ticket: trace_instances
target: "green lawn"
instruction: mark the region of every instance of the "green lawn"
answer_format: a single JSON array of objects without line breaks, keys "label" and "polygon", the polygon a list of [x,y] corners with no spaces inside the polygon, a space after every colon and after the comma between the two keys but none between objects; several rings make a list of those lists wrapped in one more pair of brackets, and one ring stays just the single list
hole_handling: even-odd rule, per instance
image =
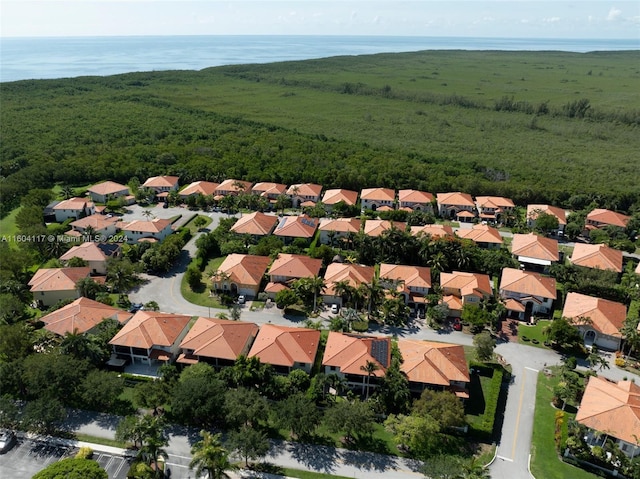
[{"label": "green lawn", "polygon": [[210,289],[212,285],[208,277],[209,272],[217,269],[224,260],[226,258],[224,257],[210,259],[203,271],[203,287],[198,292],[191,289],[184,276],[181,283],[181,294],[186,300],[194,304],[202,306],[220,309],[227,309],[215,298],[210,296]]},{"label": "green lawn", "polygon": [[[539,320],[536,324],[532,326],[522,323],[518,324],[518,341],[519,343],[538,347],[548,349],[544,344],[546,338],[543,332],[544,328],[552,322],[548,320]],[[525,337],[528,341],[524,340]]]},{"label": "green lawn", "polygon": [[[552,390],[558,378],[548,377],[541,373],[538,377],[536,396],[536,404],[534,416],[534,425],[532,443],[531,471],[536,479],[563,479],[567,478],[578,479],[593,479],[597,476],[563,462],[559,458],[554,446],[554,418],[557,410],[551,405],[553,395]],[[565,416],[563,436],[566,436],[566,425],[569,419],[576,415],[565,411]]]},{"label": "green lawn", "polygon": [[199,228],[194,225],[196,217],[197,218],[202,218],[207,221],[206,222],[201,228],[205,228],[209,225],[211,224],[212,220],[211,218],[205,215],[195,215],[183,226],[187,228],[188,228],[192,234],[193,235],[199,231]]},{"label": "green lawn", "polygon": [[[6,216],[0,220],[0,235],[4,236],[8,236],[17,234],[18,230],[15,221],[16,216],[20,210],[20,207],[14,209]],[[11,245],[14,242],[10,242]]]},{"label": "green lawn", "polygon": [[345,476],[343,476],[321,473],[313,472],[301,470],[286,468],[282,468],[282,472],[286,477],[290,477],[302,479],[336,479],[334,478],[343,479],[349,479]]},{"label": "green lawn", "polygon": [[122,448],[126,448],[127,444],[123,442],[117,441],[115,439],[111,439],[79,433],[74,434],[76,440],[89,443],[105,445],[115,447]]}]

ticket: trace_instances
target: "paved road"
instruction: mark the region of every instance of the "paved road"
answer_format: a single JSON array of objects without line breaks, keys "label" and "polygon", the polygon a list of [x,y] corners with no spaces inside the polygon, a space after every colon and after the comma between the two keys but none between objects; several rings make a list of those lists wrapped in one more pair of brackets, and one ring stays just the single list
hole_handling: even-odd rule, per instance
[{"label": "paved road", "polygon": [[[561,358],[556,352],[530,346],[507,342],[498,345],[496,350],[512,367],[514,378],[509,386],[501,437],[498,446],[498,457],[491,466],[492,477],[499,479],[531,479],[528,469],[536,391],[537,373],[546,366],[559,363]],[[216,315],[217,310],[191,304],[184,299],[180,292],[180,284],[185,270],[196,249],[194,238],[186,245],[179,263],[164,277],[150,277],[148,282],[130,295],[132,301],[144,303],[155,299],[162,311],[202,316]],[[351,477],[377,477],[378,471],[370,462],[365,461],[357,467],[344,460],[355,454],[350,452],[328,455],[320,449],[307,446],[310,456],[323,458],[313,464],[285,449],[272,459],[274,463],[303,469],[320,470],[317,466],[338,468],[335,473]],[[384,328],[374,329],[373,334],[396,335],[400,337],[448,342],[465,345],[472,345],[472,337],[459,331],[438,332],[425,327],[418,319],[406,328]],[[252,311],[245,305],[240,319],[260,324],[269,323],[288,325],[301,325],[295,319],[285,318],[277,308]],[[611,369],[600,372],[602,376],[617,380],[630,375],[612,365]],[[400,477],[408,471],[403,469],[392,476],[389,470],[382,471],[380,477],[390,478]],[[385,458],[379,460],[397,468],[397,459]],[[181,454],[188,455],[188,447],[182,438]],[[210,228],[215,228],[220,215],[210,214],[214,220]],[[325,318],[329,318],[329,313],[322,313]],[[614,358],[608,355],[612,364]],[[371,468],[366,471],[363,466]]]}]

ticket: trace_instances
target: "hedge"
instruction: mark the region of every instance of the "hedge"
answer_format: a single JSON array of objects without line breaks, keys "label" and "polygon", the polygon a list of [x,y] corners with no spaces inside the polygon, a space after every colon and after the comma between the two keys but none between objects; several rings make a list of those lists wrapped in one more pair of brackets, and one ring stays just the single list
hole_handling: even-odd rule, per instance
[{"label": "hedge", "polygon": [[489,390],[483,391],[485,398],[485,409],[480,421],[470,426],[469,430],[471,435],[485,441],[490,441],[493,436],[495,419],[502,388],[503,377],[505,372],[504,368],[499,365],[488,364],[472,361],[469,366],[486,374],[489,370],[493,370]]}]

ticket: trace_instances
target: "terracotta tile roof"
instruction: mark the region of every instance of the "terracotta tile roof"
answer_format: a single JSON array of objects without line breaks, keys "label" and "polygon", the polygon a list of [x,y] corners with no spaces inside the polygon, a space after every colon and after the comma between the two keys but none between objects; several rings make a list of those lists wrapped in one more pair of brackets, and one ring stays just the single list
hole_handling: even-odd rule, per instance
[{"label": "terracotta tile roof", "polygon": [[515,205],[511,199],[503,197],[493,196],[476,196],[476,202],[477,206],[481,208],[491,208],[495,209],[502,208],[514,208]]},{"label": "terracotta tile roof", "polygon": [[120,219],[116,217],[108,218],[100,214],[93,214],[79,219],[74,221],[70,223],[70,226],[74,228],[83,230],[90,227],[97,231],[105,229],[115,225]]},{"label": "terracotta tile roof", "polygon": [[566,225],[566,213],[564,209],[557,207],[548,205],[540,204],[531,204],[527,206],[527,218],[535,220],[540,213],[544,213],[546,214],[555,216],[558,220],[559,225]]},{"label": "terracotta tile roof", "polygon": [[106,196],[111,194],[115,194],[120,193],[126,190],[128,195],[129,189],[127,186],[111,181],[106,181],[89,187],[87,191],[94,194]]},{"label": "terracotta tile roof", "polygon": [[453,311],[461,311],[463,308],[462,299],[452,295],[445,295],[447,296],[443,296],[442,301],[443,303],[447,304],[448,308]]},{"label": "terracotta tile roof", "polygon": [[67,333],[72,333],[76,331],[79,333],[84,333],[94,328],[104,320],[108,318],[116,320],[121,323],[126,322],[133,314],[84,297],[81,297],[76,300],[39,319],[46,324],[44,328],[63,337]]},{"label": "terracotta tile roof", "polygon": [[172,188],[176,186],[179,181],[179,177],[175,176],[156,176],[154,177],[150,177],[140,186],[150,188],[165,188],[167,187]]},{"label": "terracotta tile roof", "polygon": [[471,382],[463,347],[459,345],[426,341],[400,339],[397,343],[403,359],[401,369],[407,376],[409,381],[418,383],[449,386],[452,381]]},{"label": "terracotta tile roof", "polygon": [[70,267],[68,268],[42,268],[36,271],[36,272],[28,284],[31,292],[62,291],[67,291],[76,290],[76,285],[77,281],[83,278],[90,277],[90,267]]},{"label": "terracotta tile roof", "polygon": [[640,434],[640,386],[631,381],[620,381],[616,383],[597,376],[591,376],[587,385],[579,408],[575,420],[580,423],[595,431],[601,432],[635,445]]},{"label": "terracotta tile roof", "polygon": [[217,194],[223,194],[227,192],[251,192],[252,183],[251,182],[233,179],[227,179],[220,183],[214,192]]},{"label": "terracotta tile roof", "polygon": [[604,244],[594,244],[576,243],[571,257],[570,262],[575,265],[591,268],[595,268],[605,270],[611,270],[621,274],[623,259],[622,251],[611,248]]},{"label": "terracotta tile roof", "polygon": [[340,368],[340,372],[344,374],[367,376],[366,372],[361,369],[368,361],[376,364],[379,369],[373,372],[372,376],[383,377],[386,369],[390,365],[391,349],[391,341],[389,337],[367,336],[354,335],[335,332],[330,332],[327,341],[322,361],[322,366],[331,366]]},{"label": "terracotta tile roof", "polygon": [[54,206],[53,205],[53,210],[69,210],[78,211],[86,209],[84,208],[89,208],[93,206],[93,202],[91,200],[84,198],[76,197],[61,201]]},{"label": "terracotta tile roof", "polygon": [[477,273],[459,272],[454,272],[450,273],[441,272],[440,279],[440,283],[443,288],[450,288],[460,290],[460,295],[465,296],[471,295],[478,296],[491,296],[493,292],[489,275]]},{"label": "terracotta tile roof", "polygon": [[470,194],[459,192],[449,192],[447,193],[437,193],[436,197],[438,205],[464,206],[468,206],[475,207],[475,204]]},{"label": "terracotta tile roof", "polygon": [[450,237],[454,237],[454,232],[452,227],[448,225],[434,224],[430,224],[422,226],[411,226],[411,234],[415,236],[419,234],[427,234],[435,238]]},{"label": "terracotta tile roof", "polygon": [[318,220],[305,215],[299,216],[288,216],[281,218],[273,233],[273,234],[277,236],[294,237],[309,238],[313,237],[318,226]]},{"label": "terracotta tile roof", "polygon": [[287,189],[287,185],[269,182],[261,182],[254,184],[251,190],[254,194],[257,194],[261,196],[278,196],[285,193]]},{"label": "terracotta tile roof", "polygon": [[171,219],[166,219],[156,218],[152,220],[135,220],[120,227],[122,231],[134,231],[146,233],[158,233],[162,231],[166,228],[171,226]]},{"label": "terracotta tile roof", "polygon": [[232,360],[236,360],[239,355],[247,353],[250,342],[255,338],[259,329],[256,324],[247,322],[199,317],[182,341],[180,345],[182,349],[194,350],[191,355],[196,356]]},{"label": "terracotta tile roof", "polygon": [[335,296],[334,288],[334,283],[342,281],[347,281],[351,286],[356,287],[363,283],[368,284],[373,280],[374,274],[374,269],[372,266],[338,263],[331,263],[327,268],[324,276],[326,285],[325,295]]},{"label": "terracotta tile roof", "polygon": [[365,223],[364,228],[364,234],[368,236],[375,237],[379,236],[383,233],[393,228],[397,229],[401,231],[405,231],[406,227],[406,223],[402,222],[395,222],[387,220],[368,219]]},{"label": "terracotta tile roof", "polygon": [[430,268],[426,267],[404,265],[384,264],[380,264],[379,277],[397,280],[403,280],[404,288],[414,287],[423,288],[431,288],[431,281]]},{"label": "terracotta tile roof", "polygon": [[514,234],[512,244],[512,254],[519,256],[549,261],[559,261],[559,255],[558,242],[553,239],[544,237],[531,233],[527,234]]},{"label": "terracotta tile roof", "polygon": [[216,189],[220,184],[216,183],[205,181],[197,181],[193,182],[181,190],[180,189],[179,195],[182,197],[201,194],[205,196],[213,195]]},{"label": "terracotta tile roof", "polygon": [[524,304],[517,300],[512,298],[508,298],[504,303],[506,309],[510,311],[521,312],[525,312],[526,308]]},{"label": "terracotta tile roof", "polygon": [[[302,184],[290,185],[285,194],[292,196],[304,196],[319,197],[322,191],[322,185],[307,183]],[[295,191],[297,187],[297,192]]]},{"label": "terracotta tile roof", "polygon": [[67,261],[75,257],[88,261],[106,261],[108,257],[103,250],[99,247],[97,243],[89,241],[73,247],[63,254],[59,259],[62,261]]},{"label": "terracotta tile roof", "polygon": [[500,284],[500,290],[540,297],[553,299],[557,299],[556,282],[554,278],[544,276],[538,273],[523,271],[519,269],[511,268],[503,268]]},{"label": "terracotta tile roof", "polygon": [[269,274],[271,277],[276,276],[283,276],[291,278],[305,278],[317,276],[322,266],[322,259],[317,259],[304,255],[290,254],[280,253],[269,269]]},{"label": "terracotta tile roof", "polygon": [[314,364],[320,338],[320,331],[311,329],[280,326],[272,324],[266,324],[261,326],[258,334],[249,353],[248,357],[258,357],[262,363],[280,366],[292,367],[296,364]]},{"label": "terracotta tile roof", "polygon": [[265,236],[271,234],[271,233],[278,222],[278,216],[270,215],[260,212],[255,212],[250,214],[245,214],[235,223],[231,229],[231,231],[240,234],[248,234],[258,236]]},{"label": "terracotta tile roof", "polygon": [[401,204],[404,202],[413,203],[417,203],[428,204],[432,202],[434,198],[433,194],[426,192],[417,190],[409,189],[404,189],[398,191],[398,199]]},{"label": "terracotta tile roof", "polygon": [[252,255],[238,254],[229,254],[219,267],[218,271],[226,273],[230,276],[230,281],[240,285],[259,286],[266,271],[271,261],[269,257]]},{"label": "terracotta tile roof", "polygon": [[607,225],[611,225],[620,227],[625,228],[627,224],[631,217],[610,210],[604,209],[595,209],[589,213],[586,218],[587,222],[592,221],[603,224]]},{"label": "terracotta tile roof", "polygon": [[321,202],[328,205],[334,205],[342,200],[347,205],[351,206],[355,205],[357,201],[358,193],[355,191],[343,189],[330,189],[325,192]]},{"label": "terracotta tile roof", "polygon": [[148,311],[138,311],[111,340],[109,344],[114,345],[145,349],[149,349],[155,346],[160,346],[169,347],[173,345],[190,321],[190,316]]},{"label": "terracotta tile roof", "polygon": [[361,230],[361,220],[357,218],[340,218],[336,219],[326,218],[321,219],[319,229],[322,231],[333,231],[343,233],[349,233],[347,232],[357,233]]},{"label": "terracotta tile roof", "polygon": [[589,296],[573,292],[567,294],[562,316],[570,319],[589,318],[591,321],[590,327],[599,332],[611,336],[622,337],[620,330],[626,317],[626,307],[624,304],[600,298]]},{"label": "terracotta tile roof", "polygon": [[365,188],[367,189],[362,189],[360,194],[361,200],[378,201],[395,201],[395,190],[387,188]]},{"label": "terracotta tile roof", "polygon": [[276,294],[281,291],[286,289],[290,289],[287,285],[278,282],[274,283],[275,282],[270,282],[265,286],[264,291],[265,293],[269,293]]},{"label": "terracotta tile roof", "polygon": [[485,243],[502,244],[503,240],[502,237],[497,229],[487,225],[478,224],[469,229],[459,229],[455,232],[460,238],[472,240],[476,243]]},{"label": "terracotta tile roof", "polygon": [[462,217],[473,218],[475,217],[475,214],[473,212],[465,210],[462,210],[456,213],[457,218],[458,217]]}]

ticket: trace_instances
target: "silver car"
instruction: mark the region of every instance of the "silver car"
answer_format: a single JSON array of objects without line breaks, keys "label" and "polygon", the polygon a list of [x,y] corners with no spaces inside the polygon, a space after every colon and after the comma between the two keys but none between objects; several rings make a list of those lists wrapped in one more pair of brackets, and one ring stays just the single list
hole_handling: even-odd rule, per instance
[{"label": "silver car", "polygon": [[9,430],[0,430],[0,453],[4,453],[11,449],[16,442],[16,436],[14,432]]}]

